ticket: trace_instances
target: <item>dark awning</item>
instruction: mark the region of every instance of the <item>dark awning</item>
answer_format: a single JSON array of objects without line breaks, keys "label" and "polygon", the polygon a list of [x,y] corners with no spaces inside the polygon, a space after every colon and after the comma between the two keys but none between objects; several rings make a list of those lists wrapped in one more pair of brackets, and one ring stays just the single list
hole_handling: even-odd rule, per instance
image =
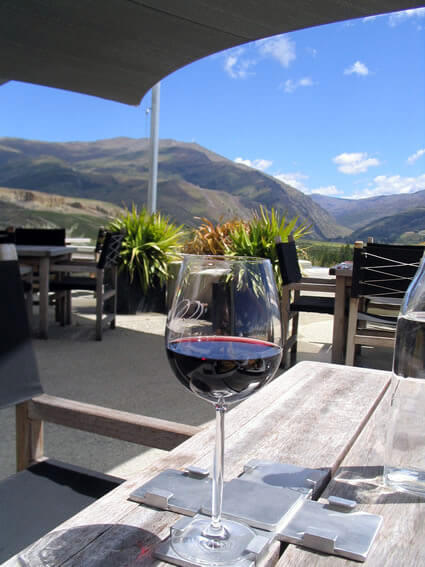
[{"label": "dark awning", "polygon": [[423,6],[425,1],[402,0],[128,0],[1,0],[0,5],[0,83],[13,80],[45,85],[88,94],[137,106],[143,96],[156,82],[185,65],[212,53],[257,39],[304,28],[353,18]]}]

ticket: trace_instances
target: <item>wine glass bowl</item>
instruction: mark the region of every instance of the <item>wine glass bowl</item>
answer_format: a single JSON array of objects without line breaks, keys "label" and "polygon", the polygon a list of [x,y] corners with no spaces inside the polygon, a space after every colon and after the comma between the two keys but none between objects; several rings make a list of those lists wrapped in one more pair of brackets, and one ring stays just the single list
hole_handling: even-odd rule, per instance
[{"label": "wine glass bowl", "polygon": [[272,380],[279,366],[281,358],[281,328],[279,302],[270,260],[248,257],[204,256],[186,255],[183,260],[176,285],[176,290],[167,320],[166,333],[166,347],[168,359],[175,376],[183,385],[197,396],[215,405],[217,420],[217,433],[212,488],[212,518],[196,520],[189,525],[186,531],[171,538],[171,544],[177,554],[196,563],[208,565],[232,565],[241,558],[244,550],[254,534],[250,528],[237,522],[221,519],[223,477],[224,415],[228,405],[241,401]]}]

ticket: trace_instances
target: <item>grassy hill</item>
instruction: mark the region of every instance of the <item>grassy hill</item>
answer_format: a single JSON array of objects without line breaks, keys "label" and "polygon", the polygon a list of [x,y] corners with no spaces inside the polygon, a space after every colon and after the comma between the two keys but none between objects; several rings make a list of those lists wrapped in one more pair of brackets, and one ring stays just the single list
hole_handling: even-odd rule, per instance
[{"label": "grassy hill", "polygon": [[[338,225],[333,217],[308,196],[264,173],[229,160],[195,144],[182,143],[171,140],[160,140],[158,183],[158,208],[177,222],[192,226],[198,222],[193,217],[204,216],[213,221],[249,216],[251,210],[263,205],[269,208],[273,207],[291,217],[299,215],[300,220],[312,225],[312,235],[319,239],[333,239],[348,235],[351,231]],[[9,138],[0,138],[0,187],[23,189],[82,199],[93,199],[118,205],[145,204],[147,199],[148,167],[148,139],[119,138],[89,142],[52,143]]]},{"label": "grassy hill", "polygon": [[425,242],[425,207],[421,207],[413,210],[406,211],[393,215],[387,216],[371,223],[354,232],[351,236],[352,241],[359,240],[366,241],[369,236],[373,236],[375,241],[387,243],[398,243],[417,244]]},{"label": "grassy hill", "polygon": [[9,225],[31,227],[66,227],[68,237],[79,237],[83,236],[96,239],[99,226],[108,224],[110,220],[122,211],[121,207],[99,201],[72,198],[35,191],[9,189],[0,187],[0,226],[5,227]]}]

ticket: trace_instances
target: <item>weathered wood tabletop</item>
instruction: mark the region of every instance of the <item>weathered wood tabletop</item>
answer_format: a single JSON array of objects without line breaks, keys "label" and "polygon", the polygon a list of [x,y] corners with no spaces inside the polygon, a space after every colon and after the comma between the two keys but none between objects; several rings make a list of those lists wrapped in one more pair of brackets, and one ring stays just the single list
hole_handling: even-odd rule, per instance
[{"label": "weathered wood tabletop", "polygon": [[[239,474],[245,463],[254,458],[311,467],[328,467],[334,477],[325,492],[356,498],[362,509],[383,515],[384,523],[371,551],[367,565],[425,565],[425,537],[424,533],[425,503],[420,504],[405,496],[392,493],[381,487],[383,430],[380,426],[385,420],[385,393],[391,376],[387,372],[303,361],[280,376],[262,390],[229,412],[226,422],[225,478],[230,479]],[[33,567],[41,565],[74,567],[153,565],[157,567],[166,565],[152,558],[150,551],[154,544],[168,535],[170,526],[179,518],[176,514],[153,509],[128,501],[128,496],[133,490],[167,468],[184,468],[190,464],[209,469],[213,450],[215,429],[212,424],[197,434],[74,517],[4,564],[8,566]],[[346,560],[301,549],[291,545],[281,547],[276,543],[264,565],[288,566],[293,565],[343,565]]]}]

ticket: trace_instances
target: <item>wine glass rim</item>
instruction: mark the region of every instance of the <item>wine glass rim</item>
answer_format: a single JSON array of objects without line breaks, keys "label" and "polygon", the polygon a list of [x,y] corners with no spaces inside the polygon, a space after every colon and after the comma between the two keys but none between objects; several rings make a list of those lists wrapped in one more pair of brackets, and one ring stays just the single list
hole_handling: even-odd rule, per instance
[{"label": "wine glass rim", "polygon": [[249,263],[266,263],[271,261],[267,258],[258,257],[254,256],[244,256],[222,255],[212,255],[190,254],[183,254],[183,261],[187,258],[190,260],[195,259],[209,261],[213,261],[217,260],[222,261],[231,261]]}]

